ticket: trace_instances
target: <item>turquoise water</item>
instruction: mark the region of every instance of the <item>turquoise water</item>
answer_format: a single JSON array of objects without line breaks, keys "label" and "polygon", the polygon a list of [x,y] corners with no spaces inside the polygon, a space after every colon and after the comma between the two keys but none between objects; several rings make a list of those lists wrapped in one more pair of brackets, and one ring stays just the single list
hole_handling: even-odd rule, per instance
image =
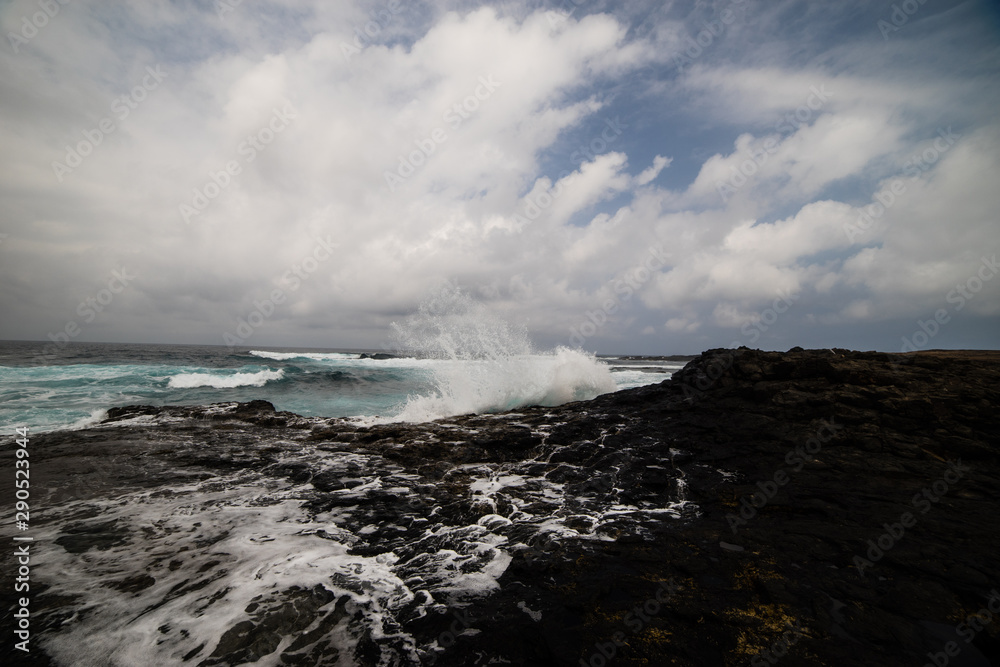
[{"label": "turquoise water", "polygon": [[544,354],[503,355],[488,359],[360,358],[364,351],[272,348],[232,350],[221,346],[134,345],[70,343],[54,354],[42,357],[42,342],[0,342],[0,434],[11,434],[16,427],[28,426],[33,432],[82,427],[100,420],[108,408],[133,404],[168,405],[197,405],[229,401],[269,400],[276,408],[310,416],[419,421],[472,412],[490,412],[532,405],[550,405],[591,398],[605,392],[662,381],[682,363],[601,359],[563,348]]}]

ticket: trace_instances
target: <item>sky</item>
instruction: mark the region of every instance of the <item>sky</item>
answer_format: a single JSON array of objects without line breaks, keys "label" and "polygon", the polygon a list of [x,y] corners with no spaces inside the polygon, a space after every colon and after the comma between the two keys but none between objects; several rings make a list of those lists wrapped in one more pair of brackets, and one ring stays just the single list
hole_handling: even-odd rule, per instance
[{"label": "sky", "polygon": [[877,349],[990,348],[1000,347],[1000,76],[1000,9],[995,2],[734,0],[434,1],[204,0],[200,2],[17,0],[0,5],[0,339],[380,349],[391,343],[391,325],[458,289],[497,317],[526,328],[539,350],[562,345],[608,354],[689,354],[716,347]]}]

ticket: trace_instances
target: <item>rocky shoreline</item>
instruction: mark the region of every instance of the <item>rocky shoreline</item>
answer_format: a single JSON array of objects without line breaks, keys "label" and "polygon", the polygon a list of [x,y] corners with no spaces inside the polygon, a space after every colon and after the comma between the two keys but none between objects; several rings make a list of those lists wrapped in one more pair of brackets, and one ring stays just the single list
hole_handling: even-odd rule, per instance
[{"label": "rocky shoreline", "polygon": [[[1000,352],[932,351],[905,355],[829,350],[766,352],[743,349],[706,351],[664,383],[602,396],[593,401],[417,424],[367,426],[277,412],[265,401],[197,407],[117,407],[98,427],[32,437],[33,525],[42,531],[32,583],[34,650],[26,659],[5,640],[5,664],[76,664],[66,656],[107,655],[105,664],[129,664],[130,657],[156,651],[164,664],[204,665],[259,664],[616,665],[923,665],[936,657],[952,665],[1000,665],[1000,584],[1000,416]],[[13,622],[13,560],[3,555],[4,628]],[[11,448],[3,448],[2,469],[14,470]],[[5,484],[3,508],[13,507],[12,484]]]}]

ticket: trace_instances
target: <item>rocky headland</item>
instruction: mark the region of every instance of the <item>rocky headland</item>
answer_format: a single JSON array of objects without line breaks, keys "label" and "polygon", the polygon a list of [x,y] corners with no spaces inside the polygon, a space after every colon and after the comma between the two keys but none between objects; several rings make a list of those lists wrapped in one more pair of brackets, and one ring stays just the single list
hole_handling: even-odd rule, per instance
[{"label": "rocky headland", "polygon": [[[565,665],[1000,665],[1000,352],[940,351],[895,355],[834,349],[766,352],[744,349],[706,351],[663,383],[556,407],[411,424],[369,425],[276,412],[266,401],[196,407],[132,406],[112,410],[103,424],[84,430],[32,436],[33,543],[32,654],[24,656],[5,638],[4,664],[129,665],[156,655],[158,664]],[[3,561],[4,628],[12,627],[14,561],[7,548]],[[12,480],[13,450],[5,446],[0,463]],[[3,508],[13,508],[12,482],[3,486]]]}]

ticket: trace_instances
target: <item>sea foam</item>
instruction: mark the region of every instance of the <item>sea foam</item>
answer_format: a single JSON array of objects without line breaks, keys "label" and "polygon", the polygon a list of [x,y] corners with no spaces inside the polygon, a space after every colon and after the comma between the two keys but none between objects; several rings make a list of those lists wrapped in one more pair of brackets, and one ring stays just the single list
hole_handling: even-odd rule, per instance
[{"label": "sea foam", "polygon": [[404,421],[421,422],[462,414],[495,412],[533,405],[552,406],[576,400],[586,400],[616,390],[617,386],[608,367],[583,351],[561,347],[542,353],[534,352],[525,328],[517,326],[495,315],[453,286],[447,285],[421,306],[418,313],[401,324],[392,324],[401,348],[439,361],[431,367],[434,387],[429,393],[409,396],[394,417],[381,421]]},{"label": "sea foam", "polygon": [[292,359],[308,359],[316,361],[345,360],[351,360],[358,359],[359,355],[354,353],[327,353],[305,352],[278,352],[259,350],[250,350],[249,354],[257,357],[280,361],[284,361]]},{"label": "sea foam", "polygon": [[262,387],[269,381],[282,379],[285,373],[281,368],[277,370],[264,370],[252,373],[245,373],[239,372],[231,374],[201,373],[183,373],[171,377],[168,382],[168,388],[194,388],[201,387],[224,388],[233,388],[243,386],[251,386]]}]

